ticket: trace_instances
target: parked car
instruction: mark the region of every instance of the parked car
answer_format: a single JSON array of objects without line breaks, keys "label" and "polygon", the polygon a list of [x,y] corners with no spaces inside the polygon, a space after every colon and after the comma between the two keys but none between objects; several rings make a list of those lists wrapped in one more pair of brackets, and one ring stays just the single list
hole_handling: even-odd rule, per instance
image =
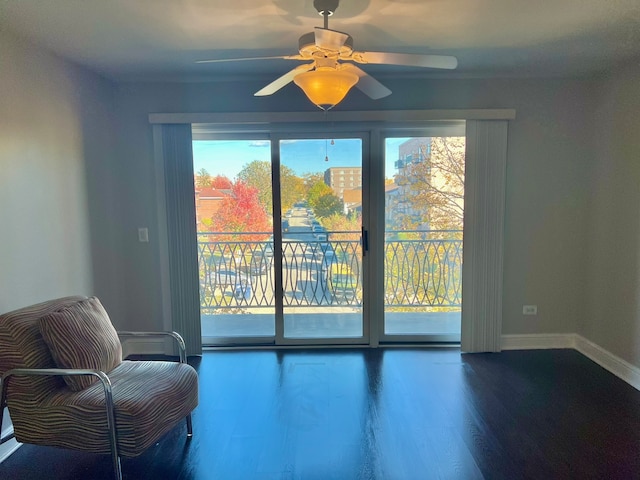
[{"label": "parked car", "polygon": [[273,246],[274,248],[274,238],[272,234],[267,241],[264,246],[264,255],[268,257],[273,257],[274,251]]},{"label": "parked car", "polygon": [[315,258],[321,262],[321,267],[323,271],[327,270],[335,263],[336,259],[336,254],[331,244],[327,243],[319,243],[315,249]]},{"label": "parked car", "polygon": [[209,283],[213,289],[219,289],[223,295],[231,295],[238,300],[249,300],[252,295],[252,286],[249,277],[235,270],[229,269],[219,269],[209,273],[208,278]]},{"label": "parked car", "polygon": [[357,291],[359,284],[358,278],[350,272],[336,271],[331,270],[331,273],[328,278],[328,283],[332,298],[332,303],[343,304],[352,304],[357,301]]},{"label": "parked car", "polygon": [[289,230],[289,220],[283,220],[282,223],[282,228],[283,232],[288,232]]},{"label": "parked car", "polygon": [[270,256],[263,252],[257,251],[251,257],[248,263],[248,270],[251,275],[262,275],[266,273],[270,269],[272,261],[273,253]]}]

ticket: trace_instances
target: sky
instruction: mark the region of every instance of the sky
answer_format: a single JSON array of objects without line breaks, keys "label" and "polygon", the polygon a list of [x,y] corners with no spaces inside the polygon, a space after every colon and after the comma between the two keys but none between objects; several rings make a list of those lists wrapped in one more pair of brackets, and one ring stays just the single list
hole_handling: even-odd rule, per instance
[{"label": "sky", "polygon": [[[308,173],[322,172],[331,167],[360,167],[362,163],[361,147],[362,143],[360,139],[333,139],[333,146],[330,139],[304,139],[302,140],[283,140],[281,144],[281,163],[290,168],[299,176]],[[270,142],[266,140],[220,140],[210,141],[198,140],[193,142],[194,169],[195,173],[204,168],[213,176],[223,175],[233,180],[243,166],[255,160],[270,162]],[[407,138],[392,138],[387,140],[386,176],[391,177],[395,171],[393,166],[398,157],[398,145]],[[325,161],[325,157],[329,157],[329,161]]]}]

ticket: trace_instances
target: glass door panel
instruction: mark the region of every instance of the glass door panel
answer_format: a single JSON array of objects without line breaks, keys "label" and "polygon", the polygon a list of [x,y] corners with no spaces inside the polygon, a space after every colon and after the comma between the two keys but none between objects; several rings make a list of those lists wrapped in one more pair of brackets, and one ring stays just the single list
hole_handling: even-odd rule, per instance
[{"label": "glass door panel", "polygon": [[275,304],[274,297],[272,195],[270,141],[262,139],[241,140],[195,140],[193,144],[195,200],[196,208],[202,334],[204,345],[273,341],[275,334]]},{"label": "glass door panel", "polygon": [[279,145],[282,225],[282,258],[284,339],[322,340],[333,344],[344,338],[351,342],[364,337],[362,308],[363,293],[362,253],[360,244],[362,221],[362,138],[311,139],[311,138],[281,140]]},{"label": "glass door panel", "polygon": [[386,137],[385,142],[385,223],[384,246],[384,325],[383,340],[425,340],[458,342],[460,338],[462,289],[462,236],[463,232],[465,136],[418,137]]}]

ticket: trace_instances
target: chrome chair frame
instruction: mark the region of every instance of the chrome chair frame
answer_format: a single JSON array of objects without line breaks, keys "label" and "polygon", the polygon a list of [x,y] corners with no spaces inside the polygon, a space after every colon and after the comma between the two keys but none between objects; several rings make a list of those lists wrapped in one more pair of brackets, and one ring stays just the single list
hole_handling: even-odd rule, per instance
[{"label": "chrome chair frame", "polygon": [[[2,425],[9,379],[14,376],[26,376],[31,375],[40,376],[92,375],[97,377],[102,384],[105,397],[105,406],[114,475],[114,480],[122,480],[121,464],[117,441],[117,429],[115,421],[115,413],[111,383],[107,374],[99,370],[85,369],[61,369],[55,368],[41,369],[17,368],[5,372],[0,379],[0,425]],[[171,336],[176,342],[179,349],[180,363],[186,363],[186,347],[183,337],[176,332],[127,332],[117,332],[118,336],[129,337]],[[187,430],[187,440],[193,437],[191,413],[186,416]],[[0,439],[0,445],[16,436],[12,433]]]}]

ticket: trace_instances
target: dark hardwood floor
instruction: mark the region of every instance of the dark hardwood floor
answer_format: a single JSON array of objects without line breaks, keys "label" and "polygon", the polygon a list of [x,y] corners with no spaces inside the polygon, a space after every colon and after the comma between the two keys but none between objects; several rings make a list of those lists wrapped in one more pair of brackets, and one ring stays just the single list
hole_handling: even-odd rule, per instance
[{"label": "dark hardwood floor", "polygon": [[[125,479],[390,479],[590,479],[640,479],[640,392],[572,350],[510,351],[499,354],[460,355],[458,349],[337,349],[333,350],[304,350],[208,352],[194,362],[200,377],[200,405],[194,413],[194,439],[187,443],[185,425],[178,427],[140,457],[122,460]],[[111,479],[109,457],[50,448],[25,445],[0,465],[0,479]]]}]

